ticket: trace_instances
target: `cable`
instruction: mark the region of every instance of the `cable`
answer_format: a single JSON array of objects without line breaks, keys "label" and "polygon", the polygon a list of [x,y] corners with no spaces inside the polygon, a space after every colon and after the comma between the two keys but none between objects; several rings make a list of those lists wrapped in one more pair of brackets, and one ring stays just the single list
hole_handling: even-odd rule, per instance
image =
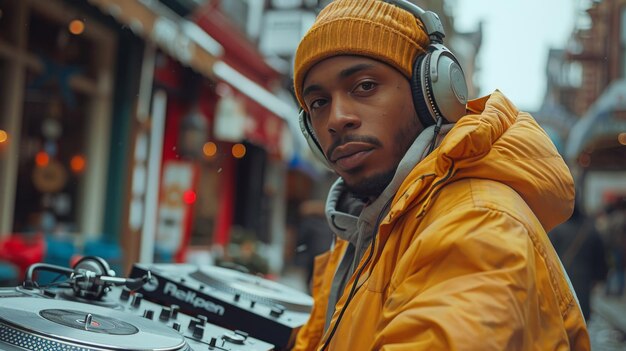
[{"label": "cable", "polygon": [[432,141],[429,147],[428,154],[429,154],[433,151],[436,144],[437,137],[439,133],[442,126],[443,120],[443,118],[442,117],[438,117],[434,128],[433,137]]},{"label": "cable", "polygon": [[[74,274],[74,270],[69,268],[54,265],[45,263],[37,263],[30,265],[25,275],[25,278],[22,284],[24,288],[31,289],[39,286],[38,285],[37,281],[33,281],[33,277],[34,273],[38,270],[43,270],[56,273],[65,274],[70,277]],[[55,280],[59,278],[57,277]]]},{"label": "cable", "polygon": [[357,272],[347,299],[332,329],[321,350],[326,350],[329,345],[346,310],[348,306],[355,294],[357,290],[357,284],[360,276],[367,265],[373,256],[377,234],[378,232],[378,227],[383,216],[386,212],[387,207],[389,206],[393,198],[392,196],[386,203],[379,214],[376,223],[372,237],[372,241],[370,246],[371,250],[369,252],[368,256],[363,264]]}]

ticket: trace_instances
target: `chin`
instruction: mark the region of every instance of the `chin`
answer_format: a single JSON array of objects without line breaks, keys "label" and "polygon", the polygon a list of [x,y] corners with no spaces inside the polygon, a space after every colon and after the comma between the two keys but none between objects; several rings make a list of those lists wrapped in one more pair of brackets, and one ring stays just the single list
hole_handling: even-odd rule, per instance
[{"label": "chin", "polygon": [[373,175],[357,179],[348,175],[342,177],[349,191],[358,197],[365,198],[377,197],[381,194],[391,181],[395,173],[395,168],[390,170],[382,171]]}]

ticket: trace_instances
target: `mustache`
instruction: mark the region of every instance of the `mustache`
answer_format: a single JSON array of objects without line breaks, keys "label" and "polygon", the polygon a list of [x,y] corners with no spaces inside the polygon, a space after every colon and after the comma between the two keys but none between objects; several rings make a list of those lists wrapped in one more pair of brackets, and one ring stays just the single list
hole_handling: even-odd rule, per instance
[{"label": "mustache", "polygon": [[372,136],[362,135],[357,135],[347,134],[336,140],[326,149],[326,154],[328,158],[336,148],[344,144],[351,142],[362,142],[371,144],[378,147],[382,147],[382,144],[380,140]]}]

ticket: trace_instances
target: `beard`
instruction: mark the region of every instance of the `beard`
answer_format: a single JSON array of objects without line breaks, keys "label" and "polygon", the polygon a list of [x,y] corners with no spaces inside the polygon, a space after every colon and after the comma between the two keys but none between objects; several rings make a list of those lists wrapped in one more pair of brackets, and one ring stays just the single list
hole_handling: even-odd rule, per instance
[{"label": "beard", "polygon": [[346,184],[348,191],[352,193],[357,197],[363,199],[371,198],[375,198],[379,196],[389,184],[392,180],[395,174],[396,168],[379,173],[367,178],[360,182],[355,184]]},{"label": "beard", "polygon": [[[423,129],[418,121],[417,116],[414,117],[407,124],[404,128],[400,128],[394,139],[398,141],[395,143],[393,156],[397,160],[391,168],[382,171],[354,184],[346,184],[347,189],[357,197],[364,199],[371,198],[377,198],[393,180],[398,166],[409,148]],[[380,146],[380,141],[377,141]]]}]

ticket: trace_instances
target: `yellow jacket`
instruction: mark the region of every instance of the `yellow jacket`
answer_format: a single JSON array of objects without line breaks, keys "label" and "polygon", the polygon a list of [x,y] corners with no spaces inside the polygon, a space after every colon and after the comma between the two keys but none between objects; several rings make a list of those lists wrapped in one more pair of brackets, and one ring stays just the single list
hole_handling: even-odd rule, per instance
[{"label": "yellow jacket", "polygon": [[[573,181],[568,169],[547,136],[530,115],[518,111],[498,90],[493,95],[468,103],[469,115],[457,122],[438,147],[412,170],[395,195],[388,214],[381,223],[374,241],[374,254],[367,263],[367,251],[359,266],[367,264],[358,280],[356,293],[351,300],[330,342],[331,350],[590,350],[589,339],[584,320],[561,264],[545,233],[569,217],[572,210],[574,195]],[[337,303],[328,331],[324,334],[326,306],[333,275],[348,243],[339,239],[333,250],[317,258],[312,287],[315,302],[309,321],[299,332],[294,350],[314,350],[321,347],[345,306],[355,275],[350,279]]]}]

